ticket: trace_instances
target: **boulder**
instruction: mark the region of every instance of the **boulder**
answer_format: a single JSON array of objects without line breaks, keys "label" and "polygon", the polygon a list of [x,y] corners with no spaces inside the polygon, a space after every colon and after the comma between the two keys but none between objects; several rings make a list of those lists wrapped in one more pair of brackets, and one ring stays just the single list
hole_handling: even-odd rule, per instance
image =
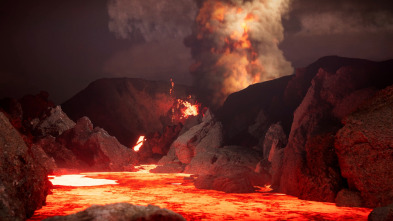
[{"label": "boulder", "polygon": [[239,172],[250,171],[254,171],[257,164],[261,158],[257,151],[239,146],[224,146],[226,147],[211,149],[205,152],[201,152],[195,156],[192,160],[186,167],[184,172],[186,173],[202,175],[216,175],[220,174],[225,175],[230,175],[230,173],[238,174]]},{"label": "boulder", "polygon": [[391,204],[389,205],[384,207],[380,207],[374,208],[368,217],[368,221],[389,221],[393,220],[393,204]]},{"label": "boulder", "polygon": [[32,216],[36,210],[42,207],[45,203],[46,197],[51,186],[47,176],[48,172],[40,160],[42,160],[36,151],[31,151],[19,133],[11,124],[6,116],[0,111],[0,220],[8,221],[23,220]]},{"label": "boulder", "polygon": [[335,200],[337,206],[342,207],[362,207],[363,203],[363,200],[359,192],[350,190],[348,189],[343,189],[339,191]]},{"label": "boulder", "polygon": [[44,150],[49,148],[60,149],[62,150],[58,151],[66,154],[63,156],[59,156],[56,150],[50,152],[56,155],[51,155],[56,159],[60,159],[62,160],[55,162],[60,164],[65,163],[65,166],[72,164],[76,162],[72,168],[77,169],[91,171],[123,171],[131,165],[131,167],[137,163],[137,158],[135,152],[132,150],[127,148],[119,143],[115,137],[109,135],[104,129],[97,127],[93,128],[93,125],[87,117],[83,117],[77,121],[76,126],[64,132],[56,138],[56,143],[43,148]]},{"label": "boulder", "polygon": [[287,137],[280,123],[275,123],[270,126],[265,135],[265,136],[263,144],[263,157],[268,159],[269,162],[272,162],[275,154],[278,150],[284,148],[287,144]]},{"label": "boulder", "polygon": [[335,149],[339,160],[342,176],[346,178],[348,183],[349,187],[360,191],[366,207],[384,206],[393,203],[393,171],[390,169],[393,168],[393,117],[393,86],[379,92],[371,99],[363,105],[355,112],[350,115],[343,120],[345,126],[339,130],[336,136]]},{"label": "boulder", "polygon": [[65,131],[74,127],[75,126],[75,122],[70,119],[62,110],[60,106],[56,106],[56,107],[50,109],[48,114],[42,117],[41,116],[42,120],[38,118],[33,119],[32,121],[33,125],[32,125],[36,136],[42,137],[50,135],[56,137],[60,135]]},{"label": "boulder", "polygon": [[45,137],[40,139],[36,142],[33,144],[32,148],[35,149],[41,149],[45,152],[47,156],[54,160],[55,164],[54,170],[55,169],[56,170],[60,168],[77,169],[75,168],[86,168],[87,164],[82,161],[78,160],[72,151],[66,147],[61,144],[57,142],[55,137],[49,135]]},{"label": "boulder", "polygon": [[100,205],[94,205],[90,207],[83,211],[73,214],[65,216],[57,216],[45,219],[47,221],[70,221],[91,220],[104,221],[102,220],[123,221],[143,221],[141,220],[148,221],[186,221],[181,215],[167,209],[161,209],[160,207],[151,205],[146,206],[142,206],[134,205],[127,203],[114,203],[116,204]]},{"label": "boulder", "polygon": [[254,187],[253,186],[247,177],[244,177],[239,174],[236,176],[220,176],[206,175],[202,175],[197,178],[194,183],[195,187],[199,189],[208,189],[222,191],[228,193],[250,193],[255,191]]},{"label": "boulder", "polygon": [[366,70],[367,66],[361,64],[353,67],[343,67],[332,73],[322,69],[320,69],[312,81],[311,86],[308,91],[302,102],[296,110],[294,114],[294,118],[288,141],[288,145],[285,148],[284,154],[282,175],[280,183],[280,191],[288,194],[297,196],[303,199],[334,202],[337,193],[342,187],[343,182],[337,162],[337,157],[334,151],[334,135],[341,126],[340,119],[355,110],[363,101],[372,96],[375,92],[373,85],[369,85],[371,69]]},{"label": "boulder", "polygon": [[[263,185],[270,184],[271,176],[265,172],[255,172],[255,168],[257,164],[261,159],[261,155],[257,151],[243,147],[237,146],[225,146],[221,148],[217,148],[198,153],[185,168],[184,172],[187,173],[199,175],[210,175],[216,178],[213,180],[220,179],[227,180],[231,185],[237,183],[232,179],[246,179],[252,186],[257,185]],[[213,188],[217,190],[223,190],[224,186],[219,187],[221,188]]]}]

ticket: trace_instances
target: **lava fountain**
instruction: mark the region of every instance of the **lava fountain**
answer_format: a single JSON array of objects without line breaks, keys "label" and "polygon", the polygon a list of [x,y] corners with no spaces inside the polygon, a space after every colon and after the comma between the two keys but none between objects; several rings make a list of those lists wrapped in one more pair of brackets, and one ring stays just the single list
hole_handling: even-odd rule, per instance
[{"label": "lava fountain", "polygon": [[155,166],[141,166],[139,172],[115,172],[83,173],[77,176],[73,176],[71,180],[88,178],[94,180],[109,180],[118,184],[108,184],[77,186],[70,186],[70,176],[56,176],[51,181],[62,179],[62,183],[54,183],[53,193],[47,197],[47,204],[42,209],[38,210],[30,220],[39,220],[57,215],[66,215],[83,210],[94,204],[107,204],[121,202],[127,202],[138,205],[144,205],[151,204],[170,209],[182,215],[188,220],[281,220],[286,219],[291,220],[365,220],[372,209],[360,208],[337,207],[332,203],[328,203],[299,200],[298,198],[282,194],[266,192],[261,188],[256,193],[242,194],[232,194],[211,190],[196,189],[192,183],[193,177],[189,174],[154,174],[147,171]]}]

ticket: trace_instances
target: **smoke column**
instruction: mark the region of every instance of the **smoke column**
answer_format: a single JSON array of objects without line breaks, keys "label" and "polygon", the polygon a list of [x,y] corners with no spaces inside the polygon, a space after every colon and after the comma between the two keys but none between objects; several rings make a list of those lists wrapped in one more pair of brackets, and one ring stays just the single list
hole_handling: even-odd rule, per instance
[{"label": "smoke column", "polygon": [[218,108],[225,100],[229,94],[245,88],[251,84],[270,80],[293,73],[293,69],[291,65],[284,57],[277,45],[283,40],[283,29],[281,18],[287,12],[290,0],[197,0],[199,10],[193,29],[192,35],[185,39],[186,46],[190,47],[195,63],[189,68],[194,79],[194,86],[198,89],[200,99],[214,109]]}]

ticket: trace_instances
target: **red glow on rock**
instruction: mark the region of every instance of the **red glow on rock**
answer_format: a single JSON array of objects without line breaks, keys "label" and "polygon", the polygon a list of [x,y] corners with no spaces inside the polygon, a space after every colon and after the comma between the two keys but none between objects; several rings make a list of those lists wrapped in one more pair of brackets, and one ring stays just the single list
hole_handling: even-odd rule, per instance
[{"label": "red glow on rock", "polygon": [[47,205],[35,212],[35,215],[29,220],[39,220],[57,215],[65,215],[81,211],[94,204],[107,204],[119,202],[127,202],[138,205],[152,204],[172,210],[182,215],[188,220],[365,220],[372,209],[362,208],[337,207],[332,203],[327,203],[307,201],[283,194],[271,193],[262,188],[255,193],[243,194],[232,194],[211,190],[201,190],[195,188],[189,174],[155,174],[146,172],[153,167],[141,166],[138,172],[83,173],[84,177],[95,179],[117,180],[118,185],[83,186],[79,187],[65,186],[55,186],[52,194],[47,196]]},{"label": "red glow on rock", "polygon": [[134,151],[137,152],[139,151],[141,147],[144,143],[146,141],[145,136],[140,136],[136,144],[133,148]]}]

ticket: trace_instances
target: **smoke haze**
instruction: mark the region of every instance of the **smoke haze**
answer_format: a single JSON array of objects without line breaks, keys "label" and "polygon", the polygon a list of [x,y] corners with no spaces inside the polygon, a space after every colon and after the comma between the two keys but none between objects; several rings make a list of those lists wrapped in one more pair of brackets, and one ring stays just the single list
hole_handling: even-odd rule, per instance
[{"label": "smoke haze", "polygon": [[[247,86],[251,83],[266,80],[292,72],[290,62],[293,67],[304,67],[322,56],[333,55],[369,59],[379,61],[393,58],[393,0],[332,0],[326,1],[304,0],[279,1],[265,0],[72,0],[63,1],[43,0],[1,0],[0,8],[0,99],[8,96],[17,98],[29,93],[35,94],[42,90],[48,91],[51,99],[58,103],[62,103],[84,88],[91,82],[100,78],[123,77],[137,77],[152,80],[168,80],[172,77],[176,83],[196,84],[206,94],[205,98],[212,95],[209,102],[220,104],[227,94]],[[209,9],[202,6],[216,2],[222,4]],[[208,28],[215,28],[211,33]],[[197,38],[200,33],[202,38]],[[192,76],[189,70],[191,66]]]}]

